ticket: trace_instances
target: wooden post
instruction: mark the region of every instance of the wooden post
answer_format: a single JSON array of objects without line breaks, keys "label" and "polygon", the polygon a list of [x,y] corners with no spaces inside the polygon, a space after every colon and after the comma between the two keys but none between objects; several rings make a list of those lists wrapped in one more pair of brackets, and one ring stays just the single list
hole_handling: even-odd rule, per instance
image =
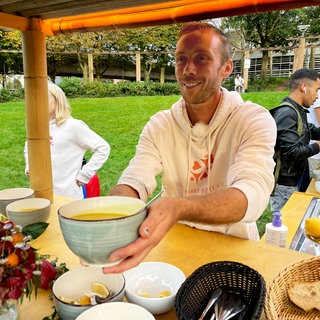
[{"label": "wooden post", "polygon": [[35,19],[30,19],[30,31],[22,31],[22,38],[23,59],[24,73],[25,96],[26,110],[26,126],[28,149],[28,153],[30,176],[30,187],[35,190],[35,197],[43,197],[53,201],[53,190],[50,145],[49,128],[48,97],[48,83],[46,57],[46,42],[45,35],[40,30],[39,20]]},{"label": "wooden post", "polygon": [[165,83],[165,68],[163,65],[160,70],[160,82],[161,84]]},{"label": "wooden post", "polygon": [[93,68],[93,55],[92,53],[88,53],[88,70],[89,78],[89,82],[93,82],[94,81]]},{"label": "wooden post", "polygon": [[140,68],[141,62],[141,57],[140,52],[136,52],[136,82],[141,82],[141,72]]},{"label": "wooden post", "polygon": [[244,66],[243,70],[244,86],[244,90],[246,91],[248,87],[248,80],[249,70],[250,66],[248,65],[248,61],[250,61],[250,52],[247,50],[245,50],[244,55]]},{"label": "wooden post", "polygon": [[273,74],[273,51],[269,51],[268,53],[269,57],[269,76],[271,76],[272,78]]},{"label": "wooden post", "polygon": [[297,70],[303,68],[304,64],[305,46],[305,39],[306,38],[302,37],[299,42],[299,48],[295,48],[294,51],[294,60],[293,69],[293,73]]}]

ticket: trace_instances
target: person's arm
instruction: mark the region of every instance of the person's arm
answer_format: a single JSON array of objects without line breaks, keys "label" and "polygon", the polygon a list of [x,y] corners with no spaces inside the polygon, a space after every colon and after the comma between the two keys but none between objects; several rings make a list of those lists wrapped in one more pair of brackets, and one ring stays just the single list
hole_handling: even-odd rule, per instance
[{"label": "person's arm", "polygon": [[316,106],[318,107],[314,107],[314,112],[318,123],[320,124],[320,106]]},{"label": "person's arm", "polygon": [[103,268],[104,273],[120,273],[135,266],[143,260],[146,256],[162,239],[171,228],[175,224],[181,219],[219,224],[224,223],[231,223],[240,221],[245,214],[247,207],[247,200],[244,194],[240,191],[234,188],[229,189],[202,196],[186,197],[161,198],[152,203],[149,208],[147,217],[140,226],[139,231],[140,237],[134,242],[125,247],[118,249],[111,254],[109,260],[111,262],[119,260],[123,260],[120,264],[113,266]]},{"label": "person's arm", "polygon": [[30,178],[29,167],[28,151],[28,144],[26,140],[24,147],[24,151],[25,165],[25,175],[29,178]]},{"label": "person's arm", "polygon": [[139,198],[139,195],[137,191],[131,187],[127,185],[118,184],[109,192],[109,196],[126,196],[135,198]]},{"label": "person's arm", "polygon": [[[282,107],[275,111],[274,116],[275,120],[277,124],[278,138],[278,144],[281,149],[282,155],[289,161],[294,161],[307,158],[317,153],[313,149],[309,143],[305,143],[304,134],[300,137],[297,130],[298,124],[298,117],[296,112],[289,107]],[[311,136],[316,134],[311,132],[314,130],[311,127],[315,125],[310,124],[309,128]],[[313,138],[317,138],[315,135]],[[318,132],[320,133],[320,129]]]},{"label": "person's arm", "polygon": [[108,143],[101,137],[87,126],[84,122],[80,121],[77,127],[77,136],[79,140],[79,143],[84,149],[92,151],[92,155],[89,160],[81,169],[78,174],[76,179],[78,184],[80,183],[84,184],[88,183],[93,176],[103,165],[107,160],[109,156],[110,152],[110,147]]}]

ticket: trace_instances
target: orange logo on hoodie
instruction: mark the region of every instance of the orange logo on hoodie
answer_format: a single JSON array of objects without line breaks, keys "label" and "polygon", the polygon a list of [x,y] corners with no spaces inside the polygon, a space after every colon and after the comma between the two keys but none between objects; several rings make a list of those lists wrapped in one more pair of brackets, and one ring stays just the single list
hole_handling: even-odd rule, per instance
[{"label": "orange logo on hoodie", "polygon": [[[190,180],[199,183],[199,181],[208,177],[208,156],[207,153],[203,159],[195,160],[191,171],[191,175]],[[214,161],[214,157],[211,153],[210,160],[210,168],[211,168]]]}]

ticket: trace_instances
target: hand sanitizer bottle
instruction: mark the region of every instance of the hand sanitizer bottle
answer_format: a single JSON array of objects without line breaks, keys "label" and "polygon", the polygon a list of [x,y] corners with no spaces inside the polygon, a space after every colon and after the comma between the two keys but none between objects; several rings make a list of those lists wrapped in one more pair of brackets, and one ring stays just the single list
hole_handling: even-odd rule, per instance
[{"label": "hand sanitizer bottle", "polygon": [[267,224],[266,223],[265,239],[265,243],[278,246],[281,247],[285,247],[286,245],[287,232],[288,230],[287,226],[283,225],[282,222],[281,217],[281,213],[279,212],[274,212],[274,216],[272,222]]}]

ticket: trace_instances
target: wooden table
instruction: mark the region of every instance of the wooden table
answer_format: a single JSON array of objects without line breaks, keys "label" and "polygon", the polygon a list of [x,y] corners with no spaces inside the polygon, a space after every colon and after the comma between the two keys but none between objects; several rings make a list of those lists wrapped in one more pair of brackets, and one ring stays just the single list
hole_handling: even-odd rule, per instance
[{"label": "wooden table", "polygon": [[[238,238],[217,233],[194,229],[177,223],[169,232],[157,247],[147,256],[146,261],[161,261],[173,264],[182,270],[188,276],[199,267],[208,262],[230,260],[240,262],[250,266],[260,272],[268,284],[283,268],[299,260],[312,257],[311,255],[273,246],[267,245],[262,241],[257,242]],[[34,241],[33,246],[39,249],[39,253],[46,253],[59,258],[58,262],[65,262],[70,269],[80,265],[79,260],[68,248],[63,239],[60,229],[57,214],[57,209],[64,204],[69,203],[70,199],[56,196],[52,205],[49,226],[43,235]],[[49,299],[51,291],[40,290],[36,300],[26,300],[20,308],[21,312],[20,320],[40,320],[52,313],[53,302]],[[284,219],[290,230],[289,240],[299,224],[307,203],[311,201],[312,196],[298,193],[291,197],[283,211]],[[156,320],[172,320],[177,319],[173,309],[165,314],[156,316]],[[289,220],[295,220],[295,227],[292,221],[289,226]],[[260,319],[265,319],[264,314]]]}]

